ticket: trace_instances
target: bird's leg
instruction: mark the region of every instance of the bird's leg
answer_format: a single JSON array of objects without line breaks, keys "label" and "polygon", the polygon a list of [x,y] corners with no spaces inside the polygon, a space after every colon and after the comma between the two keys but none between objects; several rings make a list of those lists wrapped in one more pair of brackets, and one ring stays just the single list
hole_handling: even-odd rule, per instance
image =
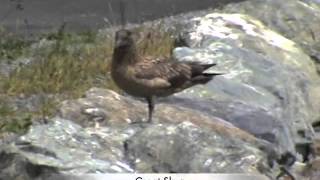
[{"label": "bird's leg", "polygon": [[152,121],[152,116],[154,108],[154,99],[151,95],[150,97],[147,97],[146,99],[148,103],[148,122],[151,123]]}]

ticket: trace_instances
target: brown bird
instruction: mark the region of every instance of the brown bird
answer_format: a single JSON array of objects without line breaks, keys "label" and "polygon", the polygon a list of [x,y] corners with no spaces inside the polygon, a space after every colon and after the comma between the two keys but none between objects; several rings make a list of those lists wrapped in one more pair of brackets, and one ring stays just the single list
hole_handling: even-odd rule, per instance
[{"label": "brown bird", "polygon": [[197,84],[204,84],[210,81],[214,76],[223,74],[221,73],[204,73],[205,70],[217,64],[200,64],[197,62],[181,62],[174,60],[150,58],[140,56],[136,48],[136,44],[132,36],[132,32],[130,30],[122,29],[117,31],[115,37],[115,44],[112,61],[111,71],[111,75],[115,83],[128,94],[138,97],[142,97],[146,99],[148,104],[148,122],[152,122],[152,116],[154,108],[154,97],[167,96],[183,90]]}]

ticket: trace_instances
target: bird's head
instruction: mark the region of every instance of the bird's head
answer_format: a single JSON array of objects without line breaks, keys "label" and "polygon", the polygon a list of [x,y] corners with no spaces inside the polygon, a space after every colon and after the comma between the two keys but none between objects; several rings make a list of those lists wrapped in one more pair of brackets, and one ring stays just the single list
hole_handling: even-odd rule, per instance
[{"label": "bird's head", "polygon": [[128,30],[124,29],[120,29],[122,30],[117,31],[115,37],[115,48],[128,48],[134,45],[134,40],[132,36],[132,32]]}]

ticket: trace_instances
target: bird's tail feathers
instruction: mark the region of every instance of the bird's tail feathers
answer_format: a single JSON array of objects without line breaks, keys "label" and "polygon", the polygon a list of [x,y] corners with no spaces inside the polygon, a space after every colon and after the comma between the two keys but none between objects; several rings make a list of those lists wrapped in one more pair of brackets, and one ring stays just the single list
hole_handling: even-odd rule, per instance
[{"label": "bird's tail feathers", "polygon": [[193,78],[192,77],[192,82],[196,84],[205,84],[209,82],[209,81],[213,79],[214,76],[223,75],[226,73],[202,73],[202,74]]},{"label": "bird's tail feathers", "polygon": [[216,63],[213,63],[209,64],[201,64],[201,65],[203,69],[203,70],[210,69],[208,68],[212,67],[216,65]]},{"label": "bird's tail feathers", "polygon": [[220,75],[224,75],[227,73],[220,72],[216,72],[214,73],[204,73],[201,75],[208,77],[219,76]]}]

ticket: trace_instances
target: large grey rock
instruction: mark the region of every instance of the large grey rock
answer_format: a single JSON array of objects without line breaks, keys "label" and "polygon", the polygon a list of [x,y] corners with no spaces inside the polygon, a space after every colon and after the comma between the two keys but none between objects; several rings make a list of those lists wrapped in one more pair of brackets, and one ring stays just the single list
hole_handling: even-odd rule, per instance
[{"label": "large grey rock", "polygon": [[[0,156],[2,168],[0,168],[0,177],[4,179],[69,179],[65,176],[54,176],[58,174],[76,175],[87,173],[134,172],[140,173],[163,172],[193,172],[238,173],[261,174],[276,177],[279,166],[272,168],[266,165],[277,158],[277,154],[269,154],[275,150],[272,144],[258,139],[225,121],[203,113],[199,110],[172,104],[168,101],[159,103],[155,119],[158,123],[148,124],[140,123],[128,124],[126,119],[136,114],[136,118],[141,120],[146,114],[145,106],[138,100],[122,96],[110,90],[93,88],[87,92],[86,96],[80,99],[66,101],[62,104],[60,115],[65,118],[57,117],[49,120],[47,124],[32,125],[28,133],[22,136],[9,136],[1,141]],[[105,121],[100,121],[102,128],[92,128],[94,119],[99,117],[106,117]]]},{"label": "large grey rock", "polygon": [[216,62],[218,66],[212,71],[225,71],[226,75],[217,78],[206,86],[200,86],[187,90],[177,96],[185,98],[193,97],[192,101],[185,100],[183,104],[189,104],[193,107],[211,115],[224,119],[245,130],[259,137],[274,143],[282,150],[295,151],[295,144],[308,141],[313,137],[313,130],[310,125],[318,118],[320,105],[317,91],[319,91],[319,80],[314,63],[297,44],[266,27],[262,22],[252,17],[241,14],[227,14],[213,13],[205,16],[192,19],[187,22],[183,33],[189,48],[185,47],[175,49],[175,55],[179,60],[186,61]]},{"label": "large grey rock", "polygon": [[[151,124],[126,124],[103,127],[96,129],[89,127],[82,127],[69,120],[56,117],[50,120],[48,124],[33,125],[27,134],[7,142],[1,143],[0,156],[1,162],[0,177],[4,179],[44,179],[57,173],[72,174],[77,175],[85,173],[99,173],[132,172],[148,173],[155,172],[222,172],[229,173],[274,174],[273,170],[270,170],[267,164],[266,154],[258,148],[259,141],[248,140],[244,141],[242,136],[235,137],[233,132],[242,131],[235,127],[230,126],[224,130],[215,131],[209,126],[205,129],[190,122]],[[107,99],[114,95],[114,93],[109,93],[109,97],[102,97],[100,92],[96,98]],[[122,100],[124,104],[126,100],[119,96]],[[216,128],[222,128],[218,124]],[[172,111],[179,111],[177,108]],[[200,122],[202,117],[198,117]]]},{"label": "large grey rock", "polygon": [[0,166],[0,179],[7,180],[5,179],[24,180],[36,180],[45,179],[50,177],[53,175],[58,173],[58,171],[55,167],[51,167],[49,166],[31,162],[28,158],[9,148],[3,148],[5,149],[1,149],[0,156],[1,163]]},{"label": "large grey rock", "polygon": [[41,125],[35,125],[31,127],[28,133],[10,142],[4,143],[1,146],[0,160],[1,159],[0,177],[4,179],[19,179],[22,175],[22,179],[47,178],[51,175],[58,173],[81,174],[86,173],[109,172],[132,172],[131,168],[121,161],[122,156],[122,141],[127,137],[126,132],[120,133],[121,129],[106,130],[103,135],[108,137],[94,135],[90,134],[90,130],[84,129],[78,125],[70,121],[59,118],[50,119],[50,123]]},{"label": "large grey rock", "polygon": [[[247,173],[260,174],[256,167],[261,165],[261,152],[249,144],[243,142],[235,138],[227,138],[213,131],[208,131],[200,128],[188,122],[185,122],[177,125],[155,125],[144,129],[128,140],[126,145],[127,149],[127,156],[129,159],[130,164],[138,170],[144,172],[174,172],[187,173],[191,172],[196,173],[202,173],[206,172],[217,173]],[[242,144],[241,147],[236,144]]]},{"label": "large grey rock", "polygon": [[[222,9],[222,12],[229,13],[239,13],[249,15],[258,19],[267,26],[300,45],[306,53],[312,57],[315,61],[315,62],[319,63],[320,59],[320,32],[319,34],[320,28],[320,6],[319,1],[309,0],[290,0],[286,1],[272,0],[254,0],[250,1],[245,1],[238,3],[233,3],[228,5]],[[318,71],[320,72],[319,68]]]},{"label": "large grey rock", "polygon": [[[146,121],[147,113],[147,108],[146,103],[139,100],[135,100],[129,97],[119,95],[113,91],[99,88],[92,88],[86,92],[86,95],[82,98],[74,100],[69,100],[62,102],[61,107],[59,112],[59,116],[65,119],[69,119],[84,127],[94,127],[97,122],[102,126],[125,126],[129,123],[139,123]],[[258,140],[250,134],[234,126],[230,123],[219,118],[216,118],[203,113],[194,107],[189,108],[174,104],[169,101],[180,101],[174,98],[166,101],[157,103],[154,116],[155,123],[173,123],[175,124],[187,121],[191,122],[203,128],[209,128],[220,133],[227,133],[230,137],[240,138],[243,140],[254,143],[258,143]]]},{"label": "large grey rock", "polygon": [[[69,121],[55,117],[50,123],[42,125],[35,125],[31,127],[28,133],[20,137],[6,146],[5,151],[7,154],[16,153],[28,160],[31,164],[44,165],[53,167],[61,172],[62,171],[77,173],[111,172],[130,172],[129,168],[120,166],[122,165],[117,161],[121,159],[121,151],[122,145],[114,143],[116,138],[122,138],[119,136],[111,136],[107,139],[101,139],[101,137],[92,135],[78,125]],[[105,163],[94,156],[99,156],[99,151],[107,155]],[[126,136],[124,132],[122,136]]]},{"label": "large grey rock", "polygon": [[273,0],[252,0],[250,1],[245,1],[238,3],[231,3],[224,7],[222,11],[230,13],[237,13],[246,14],[254,17],[258,19],[271,29],[275,30],[283,35],[288,38],[296,42],[300,45],[314,46],[316,42],[319,42],[319,28],[318,24],[320,23],[320,8],[319,4],[306,0],[289,0],[285,1]]}]

